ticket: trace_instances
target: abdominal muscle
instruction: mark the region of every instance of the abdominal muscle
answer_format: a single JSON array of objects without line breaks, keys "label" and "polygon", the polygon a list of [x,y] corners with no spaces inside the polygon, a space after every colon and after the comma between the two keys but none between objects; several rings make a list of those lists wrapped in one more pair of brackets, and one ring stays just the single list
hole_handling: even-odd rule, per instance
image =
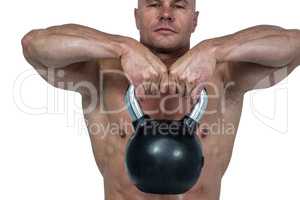
[{"label": "abdominal muscle", "polygon": [[[210,98],[210,94],[215,93],[212,88],[207,87],[209,98],[207,111],[215,111],[210,113],[206,112],[201,120],[197,133],[202,145],[203,152],[205,159],[205,163],[198,181],[191,190],[181,195],[161,195],[144,193],[138,190],[130,180],[126,172],[124,161],[125,155],[126,145],[133,131],[130,118],[125,108],[124,101],[124,95],[128,86],[128,81],[123,78],[119,77],[107,75],[103,80],[103,90],[101,93],[102,98],[96,109],[89,113],[85,114],[86,122],[90,136],[93,150],[96,162],[104,180],[105,196],[106,200],[168,200],[215,200],[219,199],[221,180],[225,172],[230,160],[234,141],[242,107],[242,101],[237,101],[233,104],[228,104],[226,113],[221,113],[220,107],[222,96],[218,98]],[[147,112],[157,106],[160,99],[140,102],[141,106],[147,114],[154,118],[162,118],[177,119],[183,117],[185,113],[190,111],[191,105],[184,109],[182,113],[178,112],[169,115],[165,115],[161,112],[153,113]],[[213,80],[219,89],[222,90],[222,84],[217,80]],[[168,105],[172,105],[175,100],[168,101]],[[83,97],[83,105],[85,100]]]}]

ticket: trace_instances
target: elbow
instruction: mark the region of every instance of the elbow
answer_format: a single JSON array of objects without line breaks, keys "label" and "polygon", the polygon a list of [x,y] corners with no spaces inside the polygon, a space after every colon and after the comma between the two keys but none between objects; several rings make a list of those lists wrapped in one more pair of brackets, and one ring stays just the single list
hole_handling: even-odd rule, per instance
[{"label": "elbow", "polygon": [[32,39],[32,31],[31,31],[24,36],[23,37],[21,40],[22,47],[23,49],[27,49],[27,47],[28,47],[30,42]]},{"label": "elbow", "polygon": [[23,36],[22,40],[21,38],[21,43],[24,53],[28,54],[31,48],[29,47],[31,47],[33,42],[37,35],[38,35],[44,30],[40,29],[36,29],[32,30]]}]

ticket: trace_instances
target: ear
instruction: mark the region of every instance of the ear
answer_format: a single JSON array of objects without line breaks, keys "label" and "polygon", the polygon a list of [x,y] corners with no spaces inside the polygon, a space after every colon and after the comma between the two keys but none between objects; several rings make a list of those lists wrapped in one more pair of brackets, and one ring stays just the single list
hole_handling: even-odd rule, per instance
[{"label": "ear", "polygon": [[193,19],[193,26],[192,31],[193,33],[196,29],[198,23],[198,19],[199,13],[197,10],[194,14]]},{"label": "ear", "polygon": [[138,8],[135,8],[134,12],[135,18],[136,27],[139,31],[140,29],[140,19],[139,14],[138,10],[139,12]]}]

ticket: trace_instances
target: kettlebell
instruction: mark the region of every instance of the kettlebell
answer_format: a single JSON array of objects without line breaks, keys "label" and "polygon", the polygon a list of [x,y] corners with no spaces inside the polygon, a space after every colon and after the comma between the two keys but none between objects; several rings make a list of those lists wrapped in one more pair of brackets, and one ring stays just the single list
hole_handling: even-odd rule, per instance
[{"label": "kettlebell", "polygon": [[130,179],[139,190],[145,193],[160,194],[181,194],[186,192],[195,185],[201,173],[202,168],[204,164],[204,159],[201,144],[199,139],[195,134],[199,122],[202,117],[207,106],[208,99],[205,87],[201,92],[200,97],[189,115],[185,115],[181,120],[161,120],[151,119],[149,115],[144,114],[135,96],[135,89],[133,85],[129,85],[128,89],[125,96],[125,100],[128,111],[132,121],[134,132],[129,139],[126,147],[125,158],[125,169]]}]

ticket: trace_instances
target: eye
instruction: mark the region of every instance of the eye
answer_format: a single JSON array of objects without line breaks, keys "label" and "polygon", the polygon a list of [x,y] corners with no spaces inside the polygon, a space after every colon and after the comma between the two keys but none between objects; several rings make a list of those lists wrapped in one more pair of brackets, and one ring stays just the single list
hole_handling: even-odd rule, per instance
[{"label": "eye", "polygon": [[173,7],[180,9],[184,9],[185,7],[181,5],[176,5]]},{"label": "eye", "polygon": [[159,7],[161,5],[157,3],[152,3],[154,4],[149,4],[148,7]]}]

